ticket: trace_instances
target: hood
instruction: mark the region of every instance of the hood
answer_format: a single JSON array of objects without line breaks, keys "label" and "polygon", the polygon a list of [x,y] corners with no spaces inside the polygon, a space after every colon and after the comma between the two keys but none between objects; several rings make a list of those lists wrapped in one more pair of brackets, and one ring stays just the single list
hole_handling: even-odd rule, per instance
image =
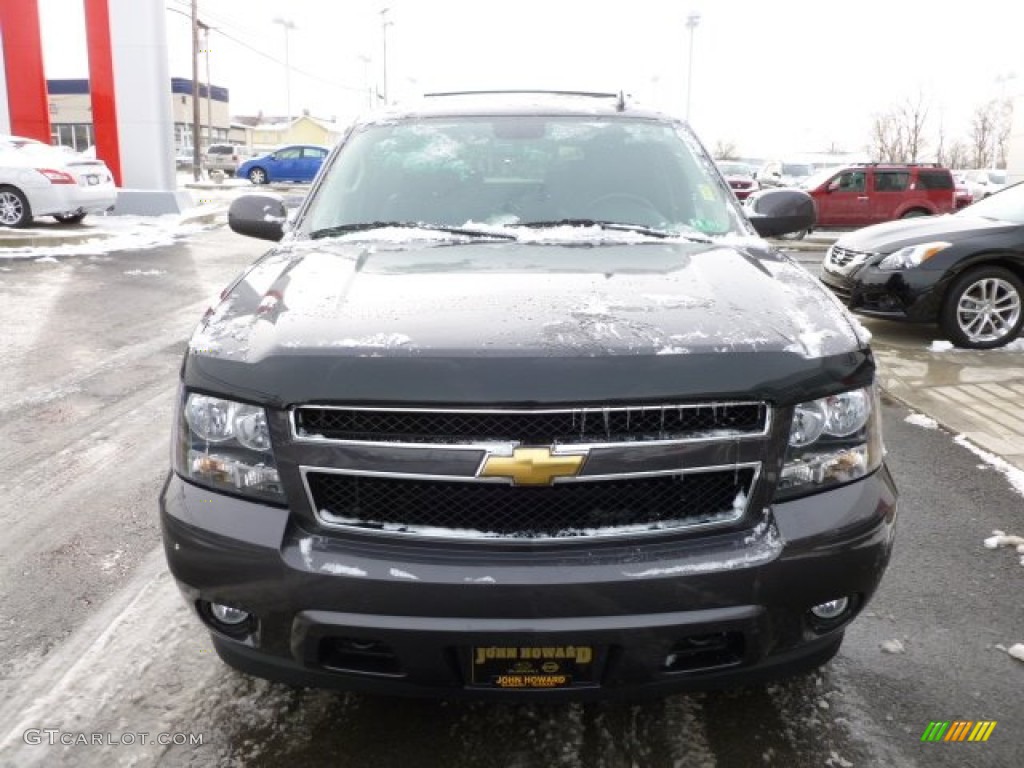
[{"label": "hood", "polygon": [[904,247],[937,240],[943,240],[954,243],[965,239],[988,235],[996,235],[1019,228],[1019,225],[960,213],[955,215],[930,216],[904,219],[873,225],[842,236],[836,242],[837,246],[863,252],[891,253]]},{"label": "hood", "polygon": [[[673,241],[596,245],[570,244],[296,241],[284,244],[258,261],[205,317],[190,342],[185,383],[217,391],[246,391],[254,400],[369,399],[548,401],[562,397],[578,402],[583,388],[597,399],[659,397],[658,390],[749,394],[751,386],[769,380],[798,392],[800,375],[839,357],[846,375],[863,363],[866,355],[845,312],[807,271],[771,250],[745,241],[708,243]],[[701,372],[710,366],[716,372],[713,386]]]}]

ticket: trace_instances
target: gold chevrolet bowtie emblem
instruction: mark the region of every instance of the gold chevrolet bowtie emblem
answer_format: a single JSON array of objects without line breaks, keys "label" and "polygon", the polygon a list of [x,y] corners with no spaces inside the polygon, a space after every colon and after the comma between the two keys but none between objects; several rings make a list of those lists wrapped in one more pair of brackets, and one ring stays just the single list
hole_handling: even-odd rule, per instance
[{"label": "gold chevrolet bowtie emblem", "polygon": [[551,485],[556,477],[568,477],[577,475],[585,459],[584,455],[552,455],[550,448],[514,448],[512,457],[505,457],[489,455],[485,461],[479,473],[480,477],[496,477],[511,478],[514,485]]}]

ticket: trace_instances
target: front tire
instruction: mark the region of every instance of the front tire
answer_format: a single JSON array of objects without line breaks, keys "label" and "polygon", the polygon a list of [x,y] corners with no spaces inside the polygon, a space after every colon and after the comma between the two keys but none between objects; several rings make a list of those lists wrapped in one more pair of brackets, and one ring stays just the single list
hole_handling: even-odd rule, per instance
[{"label": "front tire", "polygon": [[13,187],[8,186],[0,188],[0,226],[15,228],[23,228],[31,224],[32,220],[31,208],[27,199],[21,191]]},{"label": "front tire", "polygon": [[1012,272],[1002,267],[990,266],[971,270],[960,276],[949,288],[940,315],[940,326],[955,346],[971,349],[990,349],[1003,346],[1018,337],[1024,324],[1024,281]]},{"label": "front tire", "polygon": [[269,180],[266,172],[263,168],[255,167],[249,171],[248,176],[249,180],[254,184],[260,185],[268,183]]}]

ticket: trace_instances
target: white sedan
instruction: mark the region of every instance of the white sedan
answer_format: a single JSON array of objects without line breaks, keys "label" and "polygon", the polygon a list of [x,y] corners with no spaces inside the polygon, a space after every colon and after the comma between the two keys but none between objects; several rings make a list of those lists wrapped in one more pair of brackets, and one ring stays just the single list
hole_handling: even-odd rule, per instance
[{"label": "white sedan", "polygon": [[0,227],[24,227],[31,224],[35,216],[52,216],[60,223],[78,223],[89,213],[105,212],[112,209],[116,201],[117,191],[111,172],[103,161],[86,157],[27,138],[0,135]]}]

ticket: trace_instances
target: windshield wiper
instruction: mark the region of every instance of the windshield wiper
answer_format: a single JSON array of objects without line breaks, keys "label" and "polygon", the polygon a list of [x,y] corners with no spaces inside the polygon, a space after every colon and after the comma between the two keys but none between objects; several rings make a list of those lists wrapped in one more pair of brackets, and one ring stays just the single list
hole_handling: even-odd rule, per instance
[{"label": "windshield wiper", "polygon": [[558,220],[525,222],[515,225],[530,228],[545,228],[562,226],[585,227],[596,227],[607,230],[637,233],[656,238],[671,238],[682,237],[699,242],[712,242],[709,238],[696,231],[681,232],[654,228],[642,225],[582,218],[567,218]]},{"label": "windshield wiper", "polygon": [[309,236],[312,240],[334,236],[377,229],[390,228],[418,229],[477,238],[488,238],[506,240],[513,240],[517,239],[514,235],[505,233],[417,222],[401,221],[373,221],[339,225],[313,230]]}]

